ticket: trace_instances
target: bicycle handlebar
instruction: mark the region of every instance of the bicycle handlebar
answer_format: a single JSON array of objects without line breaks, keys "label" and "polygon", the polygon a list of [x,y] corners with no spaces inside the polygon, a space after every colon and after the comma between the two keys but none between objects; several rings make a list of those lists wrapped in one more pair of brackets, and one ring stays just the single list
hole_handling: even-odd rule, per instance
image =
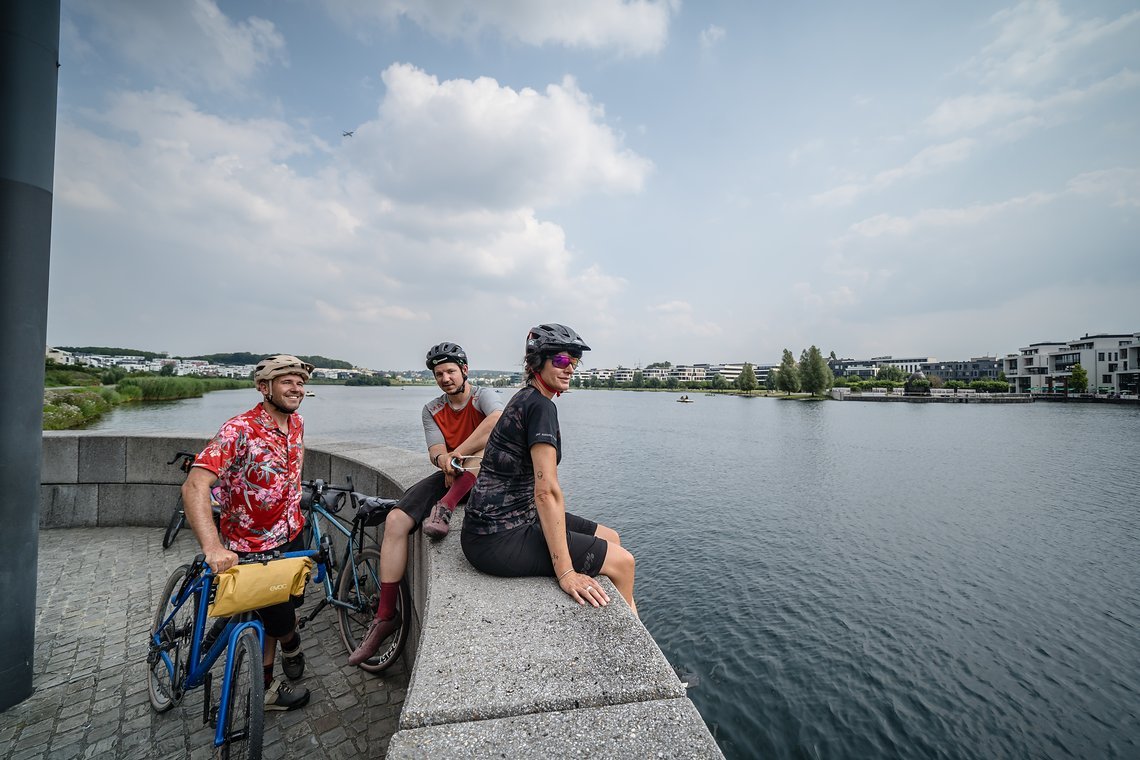
[{"label": "bicycle handlebar", "polygon": [[197,457],[197,454],[183,451],[178,451],[174,456],[167,464],[172,465],[181,458],[186,458],[193,459]]}]

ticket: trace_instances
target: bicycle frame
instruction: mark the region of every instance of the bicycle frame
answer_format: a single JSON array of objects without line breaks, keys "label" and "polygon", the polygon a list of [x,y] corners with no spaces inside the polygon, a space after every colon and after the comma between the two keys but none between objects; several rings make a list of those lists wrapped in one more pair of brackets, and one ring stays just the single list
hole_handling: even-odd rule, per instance
[{"label": "bicycle frame", "polygon": [[[201,571],[192,579],[184,582],[178,591],[170,614],[152,635],[152,644],[158,648],[160,658],[172,676],[172,686],[180,695],[205,683],[214,664],[225,650],[226,655],[217,716],[228,716],[230,689],[233,677],[234,644],[246,629],[255,629],[261,649],[264,649],[264,629],[259,619],[242,619],[246,613],[231,617],[207,652],[203,653],[202,648],[209,605],[209,590],[215,575],[204,561]],[[190,600],[192,596],[195,607],[187,672],[182,674],[179,682],[174,685],[175,662],[170,655],[170,647],[162,642],[159,634]],[[224,720],[219,717],[215,726],[214,747],[222,746],[227,730]],[[318,559],[321,553],[307,550],[282,553],[281,558],[306,557]],[[318,561],[316,582],[327,582],[328,578],[324,564]]]},{"label": "bicycle frame", "polygon": [[[339,573],[350,572],[354,573],[354,587],[359,587],[359,579],[356,575],[354,538],[352,529],[346,526],[343,520],[336,517],[325,508],[317,495],[306,508],[308,522],[312,529],[311,547],[321,547],[325,536],[321,531],[321,517],[325,518],[330,526],[336,529],[346,540],[346,544]],[[332,573],[326,573],[323,578],[324,598],[318,606],[304,619],[304,623],[309,622],[327,605],[359,611],[360,602],[353,604],[335,598],[335,589],[337,584],[333,582]],[[342,491],[349,494],[355,505],[352,488],[344,488],[322,484],[326,490]],[[379,577],[375,584],[379,587]]]}]

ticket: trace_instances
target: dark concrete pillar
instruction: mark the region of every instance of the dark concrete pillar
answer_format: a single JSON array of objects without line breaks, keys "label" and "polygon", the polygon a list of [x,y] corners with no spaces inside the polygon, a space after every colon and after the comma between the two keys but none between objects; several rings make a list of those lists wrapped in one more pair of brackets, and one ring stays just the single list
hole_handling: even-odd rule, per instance
[{"label": "dark concrete pillar", "polygon": [[0,0],[0,353],[5,371],[0,386],[0,481],[4,491],[0,504],[3,555],[0,562],[0,712],[32,694],[40,479],[42,451],[42,408],[55,141],[60,0]]}]

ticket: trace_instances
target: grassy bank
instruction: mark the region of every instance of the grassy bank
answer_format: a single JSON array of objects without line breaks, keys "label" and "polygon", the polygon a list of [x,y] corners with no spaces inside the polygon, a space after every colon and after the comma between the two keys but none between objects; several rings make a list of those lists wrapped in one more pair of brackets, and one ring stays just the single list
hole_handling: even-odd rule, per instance
[{"label": "grassy bank", "polygon": [[75,388],[63,390],[45,389],[43,412],[43,430],[59,430],[75,428],[92,422],[115,406],[126,402],[171,400],[200,397],[207,391],[246,388],[251,387],[251,381],[218,378],[161,377],[133,377],[123,379],[118,385],[93,388]]}]

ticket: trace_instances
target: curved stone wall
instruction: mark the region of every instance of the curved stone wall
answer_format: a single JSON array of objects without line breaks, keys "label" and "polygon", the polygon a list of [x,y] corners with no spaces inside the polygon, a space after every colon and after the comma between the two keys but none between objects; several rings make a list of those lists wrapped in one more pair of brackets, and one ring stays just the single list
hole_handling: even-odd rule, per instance
[{"label": "curved stone wall", "polygon": [[[601,609],[579,607],[547,578],[501,579],[476,572],[463,557],[458,538],[463,510],[452,521],[454,536],[440,542],[426,542],[418,532],[410,539],[409,568],[415,613],[406,656],[414,659],[410,684],[389,758],[519,756],[722,757],[717,745],[660,649],[605,577],[612,604]],[[176,451],[198,451],[206,441],[195,437],[121,436],[61,432],[44,434],[40,527],[143,525],[165,527],[178,498],[183,472],[167,463]],[[349,443],[308,444],[303,476],[341,484],[351,476],[357,491],[394,498],[433,469],[423,456],[394,447]]]}]

